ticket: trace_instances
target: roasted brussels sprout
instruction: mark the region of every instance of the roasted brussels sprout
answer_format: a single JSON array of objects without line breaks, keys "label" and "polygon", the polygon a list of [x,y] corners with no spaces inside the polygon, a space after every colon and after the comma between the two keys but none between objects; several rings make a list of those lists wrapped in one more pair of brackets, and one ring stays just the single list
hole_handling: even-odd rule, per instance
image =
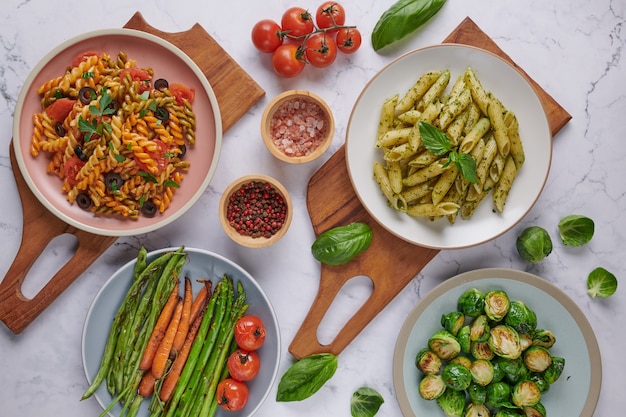
[{"label": "roasted brussels sprout", "polygon": [[511,384],[515,384],[521,381],[529,378],[530,372],[521,358],[511,359],[502,358],[498,358],[495,362],[497,364],[498,370],[503,372],[504,380]]},{"label": "roasted brussels sprout", "polygon": [[485,314],[481,314],[475,318],[470,325],[470,340],[474,342],[482,342],[486,341],[489,337],[490,327],[488,318]]},{"label": "roasted brussels sprout", "polygon": [[522,351],[524,351],[534,344],[531,335],[527,333],[517,333],[519,334],[521,349],[522,347]]},{"label": "roasted brussels sprout", "polygon": [[550,389],[550,385],[545,379],[542,374],[532,373],[528,379],[536,383],[539,389],[542,394],[546,393]]},{"label": "roasted brussels sprout", "polygon": [[446,386],[454,390],[461,391],[467,389],[472,381],[472,376],[469,369],[463,365],[458,363],[448,363],[443,369],[441,375]]},{"label": "roasted brussels sprout", "polygon": [[486,400],[487,390],[486,386],[482,386],[472,382],[467,390],[470,402],[477,404],[484,404]]},{"label": "roasted brussels sprout", "polygon": [[439,396],[436,400],[437,403],[446,416],[451,417],[462,417],[465,408],[466,402],[466,397],[464,392],[451,389],[446,389],[441,396]]},{"label": "roasted brussels sprout", "polygon": [[514,328],[518,333],[531,333],[536,329],[537,323],[536,313],[528,307],[524,302],[517,300],[516,301],[512,301],[508,312],[504,319],[504,323]]},{"label": "roasted brussels sprout", "polygon": [[552,361],[552,356],[549,351],[545,348],[541,346],[532,346],[525,351],[523,356],[524,362],[530,371],[535,372],[543,372],[551,365]]},{"label": "roasted brussels sprout", "polygon": [[417,353],[415,362],[416,366],[422,373],[427,374],[436,374],[440,372],[442,365],[442,361],[433,351],[428,348],[423,348]]},{"label": "roasted brussels sprout", "polygon": [[556,342],[556,338],[553,333],[549,330],[542,329],[538,329],[533,333],[532,340],[534,345],[540,346],[544,347],[548,349],[552,347]]},{"label": "roasted brussels sprout", "polygon": [[496,356],[489,346],[489,344],[486,340],[485,342],[471,342],[470,352],[475,359],[480,359],[491,360]]},{"label": "roasted brussels sprout", "polygon": [[458,299],[457,306],[458,311],[462,312],[465,316],[472,317],[476,317],[484,312],[484,294],[476,288],[470,288],[463,293]]},{"label": "roasted brussels sprout", "polygon": [[442,327],[453,335],[457,337],[459,331],[465,323],[465,318],[464,314],[458,311],[455,311],[442,315],[441,319],[441,323]]},{"label": "roasted brussels sprout", "polygon": [[470,326],[468,325],[464,325],[460,330],[457,336],[457,339],[460,345],[462,353],[470,353],[471,344],[470,335]]},{"label": "roasted brussels sprout", "polygon": [[540,402],[532,406],[527,406],[523,408],[524,414],[525,417],[545,417],[547,416],[545,408],[541,402]]},{"label": "roasted brussels sprout", "polygon": [[434,333],[428,340],[428,347],[440,358],[444,360],[449,360],[457,356],[461,352],[461,347],[458,340],[449,332],[445,330],[441,330]]},{"label": "roasted brussels sprout", "polygon": [[464,417],[489,417],[491,414],[490,410],[483,404],[470,403],[466,406]]},{"label": "roasted brussels sprout", "polygon": [[504,369],[501,365],[499,360],[492,361],[492,363],[494,367],[494,376],[492,382],[498,382],[504,379],[505,375]]},{"label": "roasted brussels sprout", "polygon": [[565,365],[565,359],[561,357],[557,357],[553,356],[551,365],[543,372],[543,376],[548,383],[552,384],[558,380],[562,373]]},{"label": "roasted brussels sprout", "polygon": [[510,385],[504,382],[501,381],[497,382],[493,382],[487,386],[487,394],[485,403],[489,406],[494,407],[499,407],[506,406],[510,404],[510,398],[511,390]]},{"label": "roasted brussels sprout", "polygon": [[456,363],[462,365],[468,369],[470,369],[471,363],[472,365],[472,360],[468,357],[459,355],[448,362],[450,363]]},{"label": "roasted brussels sprout", "polygon": [[497,325],[491,329],[488,341],[489,346],[494,353],[500,357],[512,359],[518,358],[522,354],[522,350],[518,332],[513,327],[506,325]]},{"label": "roasted brussels sprout", "polygon": [[440,374],[426,374],[420,381],[418,385],[418,391],[421,397],[426,400],[432,400],[436,399],[442,395],[446,389],[446,386]]},{"label": "roasted brussels sprout", "polygon": [[505,291],[499,290],[490,290],[485,294],[484,303],[484,309],[485,313],[491,320],[496,321],[501,321],[505,317],[508,312],[510,305],[510,301],[508,295]]},{"label": "roasted brussels sprout", "polygon": [[522,415],[518,410],[506,408],[503,408],[498,410],[494,416],[495,417],[523,417],[523,413]]},{"label": "roasted brussels sprout", "polygon": [[492,363],[488,360],[479,359],[477,360],[473,361],[469,369],[472,379],[475,383],[480,385],[485,386],[492,382],[494,375],[494,368]]},{"label": "roasted brussels sprout", "polygon": [[516,384],[513,389],[512,394],[512,402],[518,407],[532,406],[536,404],[540,401],[541,397],[541,392],[539,388],[536,383],[530,380],[525,380]]}]

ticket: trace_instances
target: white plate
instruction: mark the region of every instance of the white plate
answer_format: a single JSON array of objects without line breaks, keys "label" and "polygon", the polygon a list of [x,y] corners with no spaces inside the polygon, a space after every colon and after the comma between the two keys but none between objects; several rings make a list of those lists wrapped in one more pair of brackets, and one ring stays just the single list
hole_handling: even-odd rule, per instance
[{"label": "white plate", "polygon": [[[384,68],[369,82],[357,100],[352,112],[347,129],[345,152],[349,176],[358,198],[372,217],[391,233],[411,243],[431,248],[446,249],[467,247],[483,243],[500,235],[515,225],[532,207],[542,191],[550,168],[552,149],[551,135],[546,115],[535,91],[523,76],[509,64],[494,54],[470,46],[451,44],[443,44],[417,50],[403,55]],[[425,71],[450,69],[452,81],[462,74],[469,65],[473,68],[485,89],[494,93],[504,105],[517,115],[521,137],[527,157],[508,197],[503,215],[492,213],[492,203],[484,200],[470,220],[458,219],[453,226],[445,219],[434,221],[412,218],[389,207],[376,182],[373,178],[373,166],[375,161],[382,161],[382,154],[374,145],[381,107],[385,99],[397,94],[403,95]]]},{"label": "white plate", "polygon": [[[250,396],[247,404],[241,411],[231,412],[218,409],[216,416],[250,417],[255,413],[269,394],[277,375],[280,356],[280,333],[277,318],[269,299],[252,276],[239,266],[226,258],[211,252],[199,249],[185,248],[188,258],[180,277],[188,276],[192,281],[194,295],[199,291],[201,284],[195,281],[199,279],[208,279],[216,283],[227,273],[235,282],[241,281],[246,292],[249,308],[246,313],[258,316],[264,323],[267,334],[264,344],[258,351],[262,365],[258,375],[254,380],[248,382]],[[135,261],[133,260],[122,267],[106,282],[96,296],[88,312],[83,331],[82,348],[83,364],[88,383],[90,385],[98,370],[112,321],[132,281]],[[106,388],[106,381],[104,381],[94,395],[104,410],[113,400]],[[148,253],[148,262],[167,251],[174,251],[179,248],[167,248]],[[142,405],[137,417],[147,417],[149,400],[147,398]],[[108,415],[116,417],[121,414],[122,408],[118,403]]]},{"label": "white plate", "polygon": [[421,375],[415,364],[415,358],[419,350],[426,346],[428,338],[437,330],[441,329],[440,319],[443,314],[456,310],[458,297],[468,288],[476,288],[484,292],[490,289],[504,289],[511,299],[525,302],[537,314],[538,328],[549,329],[555,334],[557,342],[550,350],[554,355],[565,358],[565,367],[563,373],[541,400],[550,417],[592,417],[599,397],[602,378],[602,368],[599,347],[591,326],[580,309],[567,295],[544,279],[528,273],[509,269],[493,269],[472,270],[447,280],[428,293],[408,316],[400,331],[394,352],[393,365],[394,388],[402,412],[405,417],[442,416],[436,401],[426,401],[419,396],[417,386]]}]

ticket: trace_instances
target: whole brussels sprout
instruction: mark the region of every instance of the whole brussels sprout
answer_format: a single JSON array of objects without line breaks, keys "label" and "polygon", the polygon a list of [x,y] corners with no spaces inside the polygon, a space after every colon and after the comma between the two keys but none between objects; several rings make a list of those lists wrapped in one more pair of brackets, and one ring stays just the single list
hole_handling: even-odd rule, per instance
[{"label": "whole brussels sprout", "polygon": [[465,318],[464,314],[458,311],[455,311],[442,315],[441,319],[441,323],[442,327],[456,337],[461,328],[465,322]]},{"label": "whole brussels sprout", "polygon": [[426,374],[420,381],[418,385],[418,391],[421,397],[426,400],[432,400],[436,399],[442,395],[446,389],[446,386],[440,374]]},{"label": "whole brussels sprout", "polygon": [[499,370],[503,372],[504,376],[504,380],[512,384],[516,383],[529,378],[530,372],[521,358],[511,359],[502,358],[498,358],[495,362]]},{"label": "whole brussels sprout", "polygon": [[462,312],[465,316],[472,317],[476,317],[484,312],[484,294],[476,288],[470,288],[463,293],[458,299],[457,303],[457,307],[458,311]]},{"label": "whole brussels sprout", "polygon": [[496,355],[506,358],[513,359],[520,357],[522,350],[518,333],[513,327],[506,325],[497,325],[491,329],[488,341],[489,346]]},{"label": "whole brussels sprout", "polygon": [[541,329],[537,329],[533,334],[532,340],[534,345],[540,346],[550,349],[556,342],[556,338],[553,333],[549,330]]},{"label": "whole brussels sprout", "polygon": [[494,376],[492,382],[498,382],[504,379],[505,375],[504,369],[503,368],[499,360],[491,361],[494,368]]},{"label": "whole brussels sprout", "polygon": [[512,396],[512,402],[518,407],[532,406],[536,404],[540,401],[541,397],[541,392],[539,388],[536,383],[530,380],[525,380],[516,384],[513,389]]},{"label": "whole brussels sprout", "polygon": [[480,385],[485,386],[492,382],[494,375],[494,368],[492,363],[487,360],[480,359],[473,361],[469,369],[471,375],[474,382]]},{"label": "whole brussels sprout", "polygon": [[474,342],[482,342],[487,341],[489,337],[490,327],[488,318],[485,314],[481,314],[475,318],[470,325],[470,340]]},{"label": "whole brussels sprout", "polygon": [[530,380],[536,383],[542,394],[547,392],[550,388],[550,384],[546,381],[542,374],[533,373],[532,375],[531,373],[529,380]]},{"label": "whole brussels sprout", "polygon": [[507,406],[510,402],[511,387],[505,382],[500,381],[498,382],[493,382],[487,386],[487,394],[485,403],[489,406],[494,407],[498,407]]},{"label": "whole brussels sprout", "polygon": [[439,396],[436,400],[437,403],[446,416],[451,417],[462,417],[465,408],[466,402],[466,397],[464,392],[451,389],[446,389],[441,396]]},{"label": "whole brussels sprout", "polygon": [[525,229],[518,237],[516,241],[516,247],[520,256],[527,261],[535,263],[541,261],[551,253],[553,248],[552,242],[550,236],[546,230],[538,226],[532,226]]},{"label": "whole brussels sprout", "polygon": [[442,366],[442,362],[440,358],[433,351],[428,348],[423,348],[417,353],[415,361],[416,366],[423,374],[436,374],[440,371]]},{"label": "whole brussels sprout", "polygon": [[529,406],[523,407],[523,409],[525,417],[545,417],[547,416],[545,408],[541,402],[539,402],[533,406]]},{"label": "whole brussels sprout", "polygon": [[470,352],[475,359],[479,359],[490,360],[496,356],[489,346],[489,344],[486,340],[485,342],[471,342]]},{"label": "whole brussels sprout", "polygon": [[486,386],[483,386],[472,382],[467,390],[469,398],[471,403],[478,404],[484,404],[486,400],[487,390]]},{"label": "whole brussels sprout", "polygon": [[549,351],[545,348],[541,346],[532,346],[525,351],[523,356],[524,362],[530,371],[537,372],[543,372],[551,365],[552,361],[552,356]]},{"label": "whole brussels sprout", "polygon": [[472,376],[469,369],[463,365],[458,363],[448,363],[443,369],[441,375],[446,386],[454,390],[461,391],[467,389],[472,381]]},{"label": "whole brussels sprout", "polygon": [[490,416],[490,411],[484,404],[480,404],[470,403],[466,406],[464,417],[486,417]]},{"label": "whole brussels sprout", "polygon": [[510,301],[508,295],[505,291],[499,290],[490,290],[485,294],[484,305],[485,314],[492,320],[497,322],[502,320],[508,312],[510,305]]},{"label": "whole brussels sprout", "polygon": [[564,369],[565,363],[565,359],[561,357],[557,357],[553,356],[552,359],[552,364],[543,372],[543,376],[548,383],[552,384],[558,380],[562,373]]},{"label": "whole brussels sprout", "polygon": [[529,334],[535,330],[537,325],[537,320],[535,312],[531,309],[522,301],[512,301],[510,307],[509,311],[505,317],[504,323],[514,328],[517,332]]},{"label": "whole brussels sprout", "polygon": [[471,343],[470,336],[470,326],[468,325],[464,325],[460,330],[457,336],[457,339],[460,345],[461,351],[466,354],[470,352]]},{"label": "whole brussels sprout", "polygon": [[459,355],[448,362],[450,363],[454,363],[459,364],[469,369],[472,363],[471,359],[468,357]]},{"label": "whole brussels sprout", "polygon": [[445,330],[441,330],[434,333],[428,340],[428,347],[440,358],[444,360],[449,360],[457,356],[461,352],[461,347],[458,340],[449,332]]}]

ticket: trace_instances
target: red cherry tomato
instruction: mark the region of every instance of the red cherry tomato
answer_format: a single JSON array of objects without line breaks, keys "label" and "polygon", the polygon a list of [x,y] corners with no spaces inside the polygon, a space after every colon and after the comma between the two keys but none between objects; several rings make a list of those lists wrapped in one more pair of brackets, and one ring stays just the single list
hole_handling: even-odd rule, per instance
[{"label": "red cherry tomato", "polygon": [[216,394],[216,398],[218,405],[224,409],[230,411],[234,411],[241,410],[247,403],[249,392],[247,385],[243,382],[231,378],[227,378],[218,384]]},{"label": "red cherry tomato", "polygon": [[69,114],[71,112],[76,101],[68,98],[60,98],[55,101],[49,106],[45,109],[45,113],[51,118],[57,122],[63,122],[64,120]]},{"label": "red cherry tomato", "polygon": [[361,45],[362,39],[361,34],[358,29],[354,28],[342,28],[337,32],[336,37],[336,41],[338,49],[342,52],[347,54],[351,54],[357,51]]},{"label": "red cherry tomato", "polygon": [[246,315],[238,320],[235,325],[234,334],[235,340],[240,349],[251,351],[259,349],[264,343],[266,332],[263,322],[259,317],[252,315]]},{"label": "red cherry tomato", "polygon": [[[318,28],[322,29],[331,28],[335,26],[340,26],[344,25],[346,16],[343,6],[333,1],[326,1],[318,7],[315,17]],[[333,29],[328,32],[334,32],[338,29]]]},{"label": "red cherry tomato", "polygon": [[293,37],[299,37],[310,33],[313,31],[314,27],[311,14],[306,9],[299,7],[291,7],[284,12],[281,19],[281,29]]},{"label": "red cherry tomato", "polygon": [[270,53],[275,51],[279,46],[283,44],[283,39],[280,26],[275,21],[268,19],[263,19],[255,24],[252,30],[251,37],[254,45],[260,52]]},{"label": "red cherry tomato", "polygon": [[72,67],[74,67],[78,66],[81,62],[86,61],[89,57],[94,55],[98,55],[98,53],[94,51],[86,51],[74,57],[72,61]]},{"label": "red cherry tomato", "polygon": [[139,94],[149,90],[152,88],[151,83],[151,75],[145,70],[137,67],[123,68],[120,73],[120,79],[124,81],[126,74],[130,74],[131,80],[139,83]]},{"label": "red cherry tomato", "polygon": [[239,381],[249,381],[255,378],[258,374],[261,364],[259,356],[256,351],[249,351],[240,349],[236,349],[229,357],[227,361],[228,370],[231,377]]},{"label": "red cherry tomato", "polygon": [[195,90],[183,84],[177,83],[171,83],[168,88],[172,94],[176,99],[178,105],[184,105],[184,101],[186,100],[190,103],[193,103],[195,96]]},{"label": "red cherry tomato", "polygon": [[146,150],[146,152],[156,163],[156,172],[152,171],[150,167],[138,159],[135,159],[135,162],[140,168],[142,170],[149,173],[156,174],[160,173],[166,168],[169,163],[168,151],[168,146],[162,141],[158,139],[151,140],[158,145],[158,149],[154,150]]},{"label": "red cherry tomato", "polygon": [[330,35],[320,32],[309,37],[305,44],[305,53],[307,61],[313,66],[321,68],[327,67],[335,61],[337,54],[337,45],[334,39]]},{"label": "red cherry tomato", "polygon": [[302,72],[306,64],[303,58],[303,52],[296,44],[285,44],[278,47],[274,52],[272,58],[272,64],[276,73],[284,77],[289,78],[295,77]]},{"label": "red cherry tomato", "polygon": [[63,169],[64,175],[67,180],[71,185],[75,185],[78,181],[76,177],[78,173],[86,163],[82,161],[76,156],[71,156],[65,163]]}]

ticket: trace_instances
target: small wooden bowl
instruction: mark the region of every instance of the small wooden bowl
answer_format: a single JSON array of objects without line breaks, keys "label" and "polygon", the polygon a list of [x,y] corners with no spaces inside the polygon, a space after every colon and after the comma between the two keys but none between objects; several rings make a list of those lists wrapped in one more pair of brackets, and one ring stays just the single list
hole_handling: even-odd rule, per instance
[{"label": "small wooden bowl", "polygon": [[[283,161],[296,164],[309,162],[321,156],[328,148],[333,140],[335,127],[334,120],[331,109],[320,97],[315,94],[305,90],[289,90],[275,97],[267,106],[264,111],[261,122],[261,135],[266,146],[272,155]],[[282,149],[275,143],[275,139],[272,133],[272,121],[275,116],[278,117],[281,111],[285,111],[290,102],[296,100],[307,103],[310,102],[317,106],[317,109],[311,107],[307,105],[308,109],[317,111],[323,123],[323,127],[319,127],[306,126],[305,129],[312,129],[315,135],[315,143],[311,150],[305,153],[301,149],[305,149],[303,136],[298,135],[294,141],[295,147],[291,147],[291,149],[301,150],[299,153],[291,154]],[[302,110],[293,110],[291,111],[300,112]],[[305,135],[310,133],[305,130]],[[284,115],[285,118],[289,117]]]},{"label": "small wooden bowl", "polygon": [[[274,178],[260,174],[242,176],[230,184],[225,190],[221,198],[219,208],[219,216],[220,222],[227,236],[237,243],[243,246],[253,248],[258,248],[271,245],[280,240],[287,231],[290,225],[293,216],[292,203],[291,199],[285,187]],[[286,207],[286,213],[282,225],[275,233],[268,237],[262,236],[253,236],[246,234],[242,234],[233,226],[231,226],[228,216],[229,206],[231,195],[239,190],[245,185],[252,182],[259,182],[265,184],[270,184],[272,190],[281,197]]]}]

